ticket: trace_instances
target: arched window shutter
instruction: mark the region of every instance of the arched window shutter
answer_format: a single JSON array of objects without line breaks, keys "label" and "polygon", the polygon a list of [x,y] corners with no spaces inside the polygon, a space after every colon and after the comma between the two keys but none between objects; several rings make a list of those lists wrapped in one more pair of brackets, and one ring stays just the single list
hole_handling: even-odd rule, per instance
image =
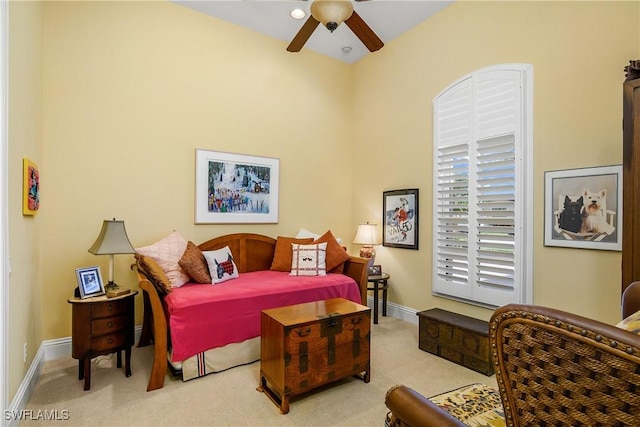
[{"label": "arched window shutter", "polygon": [[490,306],[499,306],[511,302],[523,302],[524,272],[525,240],[523,211],[526,195],[525,184],[527,173],[523,147],[525,136],[523,71],[512,64],[505,69],[494,67],[470,74],[447,88],[434,101],[434,264],[433,291],[437,294],[467,300]]}]

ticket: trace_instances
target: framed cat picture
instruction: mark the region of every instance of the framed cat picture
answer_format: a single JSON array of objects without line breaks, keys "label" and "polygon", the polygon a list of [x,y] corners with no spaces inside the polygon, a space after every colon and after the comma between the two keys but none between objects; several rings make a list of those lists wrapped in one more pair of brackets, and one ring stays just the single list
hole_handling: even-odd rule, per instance
[{"label": "framed cat picture", "polygon": [[622,251],[622,165],[607,166],[553,171],[545,172],[545,234],[544,245],[549,246]]}]

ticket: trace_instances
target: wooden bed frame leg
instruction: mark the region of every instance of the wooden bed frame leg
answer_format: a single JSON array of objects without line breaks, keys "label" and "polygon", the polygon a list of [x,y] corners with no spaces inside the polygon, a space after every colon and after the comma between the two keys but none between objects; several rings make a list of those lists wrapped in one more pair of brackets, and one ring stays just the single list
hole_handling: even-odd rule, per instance
[{"label": "wooden bed frame leg", "polygon": [[143,325],[139,346],[146,346],[152,341],[154,345],[154,356],[152,369],[150,375],[147,391],[151,391],[162,388],[167,371],[168,364],[167,357],[167,343],[168,345],[166,320],[164,317],[164,311],[158,294],[153,286],[148,280],[140,278],[139,286],[143,291],[144,310]]},{"label": "wooden bed frame leg", "polygon": [[146,292],[142,292],[143,296],[143,320],[140,338],[139,340],[138,347],[142,347],[150,345],[152,343],[153,329],[152,323],[153,319],[151,313],[152,315],[152,309],[149,297]]},{"label": "wooden bed frame leg", "polygon": [[153,365],[148,384],[147,388],[147,392],[162,388],[166,374],[168,365],[165,351],[164,355],[162,349],[157,346],[155,348]]}]

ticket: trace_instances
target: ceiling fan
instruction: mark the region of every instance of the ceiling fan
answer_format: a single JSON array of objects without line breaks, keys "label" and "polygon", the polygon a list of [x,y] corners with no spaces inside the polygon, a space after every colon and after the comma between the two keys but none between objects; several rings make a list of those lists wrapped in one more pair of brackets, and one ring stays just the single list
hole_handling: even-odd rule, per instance
[{"label": "ceiling fan", "polygon": [[[358,14],[354,11],[351,1],[347,0],[314,0],[310,8],[311,14],[288,46],[286,51],[293,52],[299,52],[310,37],[320,22],[330,31],[333,32],[343,21],[372,53],[380,49],[385,45],[382,41]],[[354,0],[358,2],[367,0]]]}]

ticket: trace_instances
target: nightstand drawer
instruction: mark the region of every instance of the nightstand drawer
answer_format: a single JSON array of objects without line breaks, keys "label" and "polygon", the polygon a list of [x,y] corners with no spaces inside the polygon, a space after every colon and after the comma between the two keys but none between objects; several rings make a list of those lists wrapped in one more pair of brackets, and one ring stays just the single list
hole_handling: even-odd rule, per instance
[{"label": "nightstand drawer", "polygon": [[116,334],[106,335],[94,338],[92,338],[91,343],[91,347],[93,351],[101,351],[109,349],[114,348],[120,347],[124,345],[127,338],[125,334]]},{"label": "nightstand drawer", "polygon": [[115,301],[109,301],[101,303],[91,304],[91,318],[105,317],[119,314],[125,312],[127,307],[126,300],[119,300]]},{"label": "nightstand drawer", "polygon": [[95,337],[115,332],[120,330],[124,328],[127,323],[127,316],[113,316],[115,317],[101,318],[103,319],[92,320],[91,325],[91,333],[92,337]]}]

